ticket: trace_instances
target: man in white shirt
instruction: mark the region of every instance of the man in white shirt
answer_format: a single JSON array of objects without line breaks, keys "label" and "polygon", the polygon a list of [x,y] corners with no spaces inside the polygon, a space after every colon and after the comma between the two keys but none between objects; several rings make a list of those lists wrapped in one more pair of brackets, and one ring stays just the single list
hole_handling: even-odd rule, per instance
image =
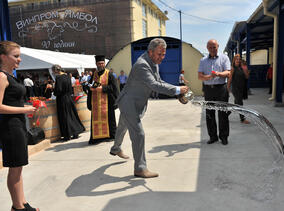
[{"label": "man in white shirt", "polygon": [[76,81],[75,77],[73,77],[72,73],[70,73],[71,83],[73,88],[75,85]]},{"label": "man in white shirt", "polygon": [[88,72],[85,72],[81,79],[80,83],[82,86],[84,92],[87,93],[88,87]]},{"label": "man in white shirt", "polygon": [[26,99],[29,100],[29,98],[34,96],[33,90],[34,84],[32,80],[31,81],[31,77],[28,73],[26,76],[26,77],[23,82],[24,82],[24,85],[26,89]]}]

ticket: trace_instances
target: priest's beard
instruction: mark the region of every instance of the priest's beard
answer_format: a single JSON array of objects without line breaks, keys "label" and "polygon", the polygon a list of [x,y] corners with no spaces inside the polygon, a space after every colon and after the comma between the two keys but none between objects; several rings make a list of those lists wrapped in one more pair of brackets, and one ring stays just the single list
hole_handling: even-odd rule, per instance
[{"label": "priest's beard", "polygon": [[98,72],[104,72],[105,68],[106,67],[97,67]]}]

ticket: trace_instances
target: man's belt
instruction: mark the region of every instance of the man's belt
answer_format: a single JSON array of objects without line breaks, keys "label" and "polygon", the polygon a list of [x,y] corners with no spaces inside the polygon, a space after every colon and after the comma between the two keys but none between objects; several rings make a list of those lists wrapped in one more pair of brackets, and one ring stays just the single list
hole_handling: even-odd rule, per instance
[{"label": "man's belt", "polygon": [[226,83],[222,83],[224,84],[218,84],[206,85],[204,84],[205,87],[213,88],[220,87],[224,86]]}]

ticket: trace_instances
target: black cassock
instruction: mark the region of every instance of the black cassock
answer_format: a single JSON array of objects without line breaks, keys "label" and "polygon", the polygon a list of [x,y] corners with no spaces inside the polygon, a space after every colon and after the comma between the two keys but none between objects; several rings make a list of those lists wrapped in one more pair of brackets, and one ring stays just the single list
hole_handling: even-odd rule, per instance
[{"label": "black cassock", "polygon": [[54,92],[55,97],[56,95],[57,112],[58,120],[60,128],[61,136],[69,140],[71,136],[76,136],[80,133],[81,133],[86,130],[85,129],[79,118],[78,114],[71,96],[72,92],[72,88],[71,79],[67,74],[57,75],[56,78]]},{"label": "black cassock", "polygon": [[[94,144],[106,141],[112,141],[115,137],[116,130],[117,126],[116,127],[115,109],[117,108],[116,101],[117,98],[119,93],[117,85],[117,82],[114,76],[109,71],[108,78],[108,85],[106,86],[103,85],[102,88],[103,93],[107,93],[108,99],[108,115],[109,131],[110,137],[108,138],[100,138],[94,139],[92,136],[93,132],[92,123],[92,118],[91,121],[91,127],[89,144]],[[88,96],[87,105],[89,110],[91,110],[92,106],[91,98],[92,92],[90,89],[88,92]],[[103,71],[97,73],[100,76],[105,72]],[[93,79],[91,79],[90,83],[92,83]]]}]

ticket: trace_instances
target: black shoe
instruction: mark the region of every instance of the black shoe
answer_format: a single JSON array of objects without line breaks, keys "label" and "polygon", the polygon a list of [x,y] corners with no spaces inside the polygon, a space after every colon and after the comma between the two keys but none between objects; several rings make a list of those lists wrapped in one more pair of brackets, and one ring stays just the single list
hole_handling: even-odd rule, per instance
[{"label": "black shoe", "polygon": [[73,139],[75,139],[79,138],[79,137],[78,133],[77,135],[73,135],[72,138]]},{"label": "black shoe", "polygon": [[27,204],[24,204],[25,209],[23,210],[32,211],[36,211],[39,209],[34,208],[29,205],[29,203],[25,203]]},{"label": "black shoe", "polygon": [[209,139],[211,140],[207,141],[207,144],[212,144],[218,141],[218,139]]},{"label": "black shoe", "polygon": [[223,145],[227,145],[228,143],[228,142],[227,138],[223,138],[222,140],[221,138],[221,142]]},{"label": "black shoe", "polygon": [[88,144],[91,145],[96,145],[101,143],[104,141],[97,139],[99,140],[89,140]]},{"label": "black shoe", "polygon": [[115,140],[113,139],[106,139],[105,142],[113,142]]},{"label": "black shoe", "polygon": [[68,137],[63,137],[61,140],[64,142],[68,141],[72,138]]},{"label": "black shoe", "polygon": [[98,143],[92,140],[91,139],[88,143],[89,145],[93,145],[98,144]]}]

